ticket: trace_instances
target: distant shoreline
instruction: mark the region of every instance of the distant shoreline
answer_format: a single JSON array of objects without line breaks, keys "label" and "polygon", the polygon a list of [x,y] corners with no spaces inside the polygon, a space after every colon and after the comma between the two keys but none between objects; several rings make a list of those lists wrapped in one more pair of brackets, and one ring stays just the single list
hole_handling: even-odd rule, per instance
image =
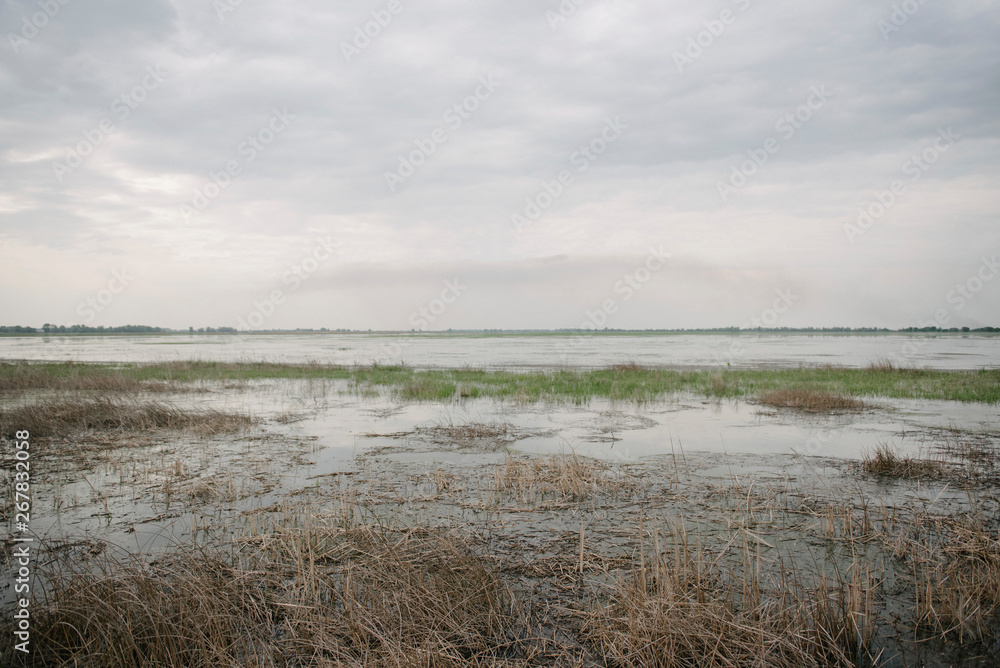
[{"label": "distant shoreline", "polygon": [[1000,326],[965,330],[955,329],[908,328],[895,330],[891,329],[844,328],[816,329],[803,328],[759,329],[693,329],[661,330],[594,330],[576,329],[554,330],[432,330],[428,331],[394,330],[287,330],[209,331],[168,330],[148,332],[94,331],[78,332],[0,332],[0,338],[97,337],[215,336],[304,335],[340,335],[485,338],[492,337],[614,336],[744,335],[775,335],[874,336],[899,335],[926,335],[991,336],[1000,334]]}]

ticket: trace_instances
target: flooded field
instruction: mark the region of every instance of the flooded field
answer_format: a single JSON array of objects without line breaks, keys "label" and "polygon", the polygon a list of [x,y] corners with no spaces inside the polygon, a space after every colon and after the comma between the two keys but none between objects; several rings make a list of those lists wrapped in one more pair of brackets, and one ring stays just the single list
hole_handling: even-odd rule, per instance
[{"label": "flooded field", "polygon": [[564,366],[600,368],[629,361],[645,365],[699,367],[728,365],[739,367],[819,365],[823,364],[862,367],[878,359],[890,360],[899,366],[942,369],[1000,368],[1000,335],[971,333],[802,335],[745,332],[737,334],[552,334],[494,335],[411,333],[388,334],[335,333],[223,335],[187,334],[124,336],[0,337],[0,359],[67,360],[94,362],[160,362],[173,360],[250,361],[339,364],[401,363],[420,368],[466,366],[510,369]]},{"label": "flooded field", "polygon": [[[1000,659],[1000,421],[996,402],[848,395],[798,389],[791,401],[773,389],[723,397],[745,376],[710,376],[705,390],[672,392],[641,401],[569,394],[541,400],[506,399],[472,393],[461,381],[444,400],[407,398],[419,375],[376,383],[370,376],[250,378],[162,380],[80,373],[75,367],[52,367],[49,380],[23,365],[5,376],[0,424],[9,440],[17,429],[31,428],[32,533],[42,544],[36,575],[47,596],[34,611],[35,665],[442,665],[995,666]],[[934,376],[878,368],[871,387],[924,389]],[[5,494],[1,517],[14,538],[12,494]],[[614,374],[647,382],[643,370],[625,366]],[[14,486],[11,449],[5,448],[6,488]],[[8,584],[1,600],[9,608],[15,597]],[[958,375],[956,389],[978,378]],[[986,375],[986,391],[995,390],[995,375]]]}]

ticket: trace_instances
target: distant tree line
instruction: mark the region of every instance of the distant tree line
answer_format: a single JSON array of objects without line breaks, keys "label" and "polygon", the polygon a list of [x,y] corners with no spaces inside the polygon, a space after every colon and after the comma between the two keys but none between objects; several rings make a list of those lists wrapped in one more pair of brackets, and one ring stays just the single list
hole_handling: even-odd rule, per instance
[{"label": "distant tree line", "polygon": [[934,326],[920,328],[912,327],[898,330],[902,332],[987,332],[1000,332],[1000,328],[996,327],[984,327],[973,329],[966,327],[959,328],[955,327],[949,328],[939,328]]},{"label": "distant tree line", "polygon": [[[814,327],[792,328],[788,327],[744,329],[732,327],[689,329],[617,329],[605,328],[601,330],[585,329],[506,329],[446,330],[454,334],[473,333],[583,333],[606,332],[631,333],[736,333],[740,332],[805,333],[885,333],[904,332],[913,333],[948,332],[999,333],[1000,327],[989,326],[976,328],[964,327],[941,328],[932,326],[895,329],[871,327]],[[115,327],[76,325],[67,326],[45,323],[41,329],[27,326],[0,326],[0,334],[23,334],[132,333],[137,334],[160,333],[172,333],[184,331],[143,325],[128,325]],[[251,333],[330,332],[346,333],[369,332],[373,330],[355,330],[343,328],[329,329],[324,327],[319,329],[299,328],[292,330],[273,329],[269,330],[255,330]],[[233,327],[201,328],[188,327],[187,333],[213,333],[234,334],[240,331]]]},{"label": "distant tree line", "polygon": [[164,328],[141,325],[130,325],[111,327],[99,326],[95,327],[83,325],[73,325],[69,326],[61,325],[57,326],[49,323],[44,323],[41,329],[42,333],[48,334],[83,333],[161,333],[170,330],[165,330]]}]

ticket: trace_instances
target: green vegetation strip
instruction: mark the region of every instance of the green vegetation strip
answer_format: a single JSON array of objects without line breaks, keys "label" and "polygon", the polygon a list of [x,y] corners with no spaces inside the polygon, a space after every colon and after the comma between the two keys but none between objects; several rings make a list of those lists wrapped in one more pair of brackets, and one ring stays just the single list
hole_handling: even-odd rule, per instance
[{"label": "green vegetation strip", "polygon": [[490,370],[470,368],[420,370],[402,366],[373,365],[352,367],[312,364],[193,362],[113,365],[103,364],[0,362],[0,390],[69,389],[109,386],[149,383],[190,383],[198,381],[247,381],[263,379],[334,379],[347,381],[352,391],[362,394],[388,390],[400,398],[411,400],[444,400],[483,397],[521,401],[549,400],[582,403],[594,398],[639,401],[653,401],[680,392],[728,398],[756,396],[769,390],[801,389],[847,396],[930,399],[994,404],[1000,402],[1000,370],[953,371],[882,368],[856,368],[827,367],[784,369],[757,369],[681,370],[624,365],[612,368],[523,371]]}]

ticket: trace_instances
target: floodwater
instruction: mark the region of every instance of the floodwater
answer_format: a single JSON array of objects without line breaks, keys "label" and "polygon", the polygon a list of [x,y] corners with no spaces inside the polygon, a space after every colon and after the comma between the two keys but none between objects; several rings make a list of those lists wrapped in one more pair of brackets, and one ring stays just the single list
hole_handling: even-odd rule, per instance
[{"label": "floodwater", "polygon": [[[614,560],[642,549],[642,526],[670,526],[678,518],[698,536],[730,545],[749,536],[773,551],[779,546],[784,564],[852,563],[855,548],[880,559],[888,580],[898,577],[878,545],[829,539],[832,534],[852,535],[855,509],[877,509],[894,517],[913,508],[934,508],[942,514],[967,512],[973,504],[997,513],[995,488],[972,490],[945,480],[886,482],[859,473],[858,459],[883,442],[908,455],[947,459],[948,446],[971,440],[996,453],[1000,437],[995,406],[954,402],[876,399],[862,413],[807,415],[744,401],[679,394],[656,402],[520,403],[481,399],[452,402],[401,402],[388,391],[376,396],[352,394],[346,380],[274,380],[198,384],[205,391],[149,396],[178,406],[246,411],[259,420],[247,433],[201,437],[189,432],[156,432],[103,442],[101,434],[86,434],[32,450],[32,532],[44,548],[78,561],[107,550],[113,558],[153,559],[177,546],[227,544],[298,526],[335,526],[349,517],[386,525],[462,527],[486,538],[495,555],[521,555],[530,562],[576,555],[586,535],[588,554]],[[536,492],[504,491],[498,480],[509,463],[566,454],[595,459],[607,467],[593,478],[609,483],[584,500],[568,502]],[[893,652],[923,653],[909,661],[903,653],[883,665],[993,665],[956,660],[932,643],[904,649],[887,623],[878,641]],[[885,594],[885,610],[907,609],[906,593]],[[0,583],[0,610],[13,604],[13,589]],[[492,427],[493,434],[466,436],[463,427]],[[827,508],[848,508],[849,521],[825,512]]]},{"label": "floodwater", "polygon": [[[209,392],[155,397],[179,406],[247,411],[261,419],[258,427],[245,436],[201,438],[181,433],[132,443],[107,455],[49,463],[34,487],[45,508],[33,528],[48,539],[73,536],[148,547],[190,534],[200,505],[225,507],[224,515],[236,516],[299,496],[332,476],[361,474],[374,462],[410,473],[444,468],[473,475],[512,456],[543,456],[569,453],[627,467],[686,466],[698,476],[723,479],[747,476],[800,474],[819,475],[826,468],[857,460],[883,442],[891,444],[903,455],[932,456],[951,439],[977,435],[996,443],[1000,430],[994,406],[938,401],[876,400],[866,412],[837,415],[806,415],[790,410],[775,410],[745,401],[712,399],[684,394],[648,404],[594,400],[584,405],[539,403],[522,405],[482,398],[455,403],[399,402],[390,396],[362,397],[350,394],[345,381],[272,380],[229,386],[209,383]],[[471,424],[502,425],[508,434],[495,438],[465,439],[439,435],[440,429]],[[399,485],[407,481],[375,474]]]},{"label": "floodwater", "polygon": [[[347,381],[324,379],[199,382],[195,391],[140,397],[184,407],[249,412],[258,422],[245,433],[206,436],[184,431],[70,434],[32,449],[31,533],[41,549],[79,564],[104,551],[113,559],[154,559],[178,546],[234,544],[298,527],[369,521],[380,525],[456,527],[482,537],[494,556],[533,563],[585,554],[610,563],[643,550],[643,526],[672,527],[680,517],[698,538],[729,546],[752,539],[774,554],[769,563],[844,568],[856,558],[882,565],[887,583],[901,579],[881,542],[854,542],[855,516],[878,508],[884,523],[925,508],[942,515],[978,512],[993,518],[1000,512],[996,489],[1000,423],[995,405],[866,397],[867,409],[857,413],[810,415],[739,400],[678,394],[653,402],[524,403],[486,399],[439,402],[401,402],[388,389],[374,396],[354,394]],[[197,359],[336,363],[405,362],[415,367],[472,365],[527,369],[568,364],[596,367],[627,361],[651,365],[704,366],[730,362],[733,366],[862,365],[913,352],[906,364],[958,370],[1000,366],[1000,336],[835,336],[715,335],[490,337],[415,335],[305,334],[301,335],[0,338],[0,358],[127,362]],[[500,481],[511,464],[567,454],[599,462],[590,484],[597,490],[582,500],[559,498],[541,488],[504,488]],[[990,469],[989,482],[970,484],[960,478],[885,481],[859,471],[861,457],[885,443],[901,454]],[[976,664],[941,643],[905,644],[897,626],[885,623],[877,643],[888,651],[885,666],[995,665],[989,657]],[[880,585],[880,619],[910,608],[909,589]],[[13,606],[11,580],[0,584],[0,611]],[[545,595],[555,590],[545,575],[533,581]],[[45,571],[36,572],[38,592],[46,589]]]},{"label": "floodwater", "polygon": [[859,368],[877,360],[890,360],[898,365],[942,369],[1000,368],[1000,334],[879,334],[823,335],[746,333],[737,334],[519,335],[490,336],[470,334],[291,333],[239,335],[178,334],[138,336],[0,337],[0,359],[69,360],[88,362],[154,362],[175,360],[260,361],[292,363],[315,362],[337,364],[404,363],[416,368],[445,367],[531,368],[561,366],[602,367],[629,361],[651,366],[730,366],[739,367],[819,365],[828,364]]}]

